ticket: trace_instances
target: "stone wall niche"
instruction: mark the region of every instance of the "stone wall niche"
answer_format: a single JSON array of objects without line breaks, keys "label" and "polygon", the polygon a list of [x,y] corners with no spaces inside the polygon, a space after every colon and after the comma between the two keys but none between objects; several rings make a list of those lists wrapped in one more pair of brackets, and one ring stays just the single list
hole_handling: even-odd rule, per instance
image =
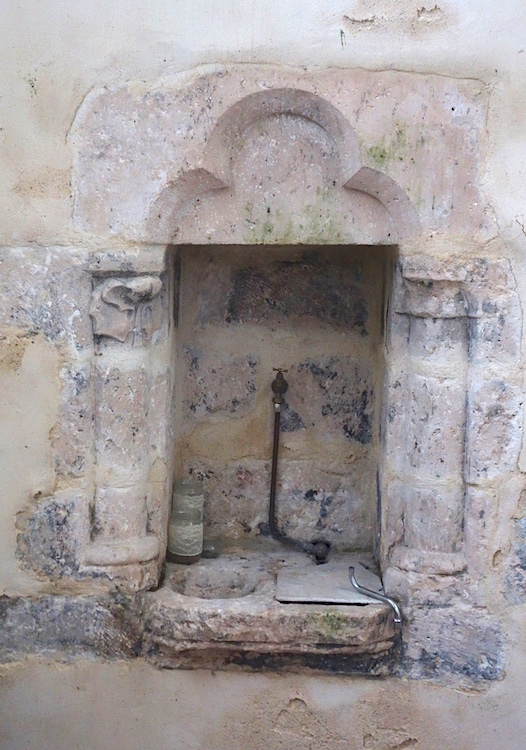
[{"label": "stone wall niche", "polygon": [[[335,552],[360,552],[371,565],[378,545],[380,428],[385,362],[385,322],[397,242],[418,228],[418,220],[406,195],[387,175],[361,165],[356,136],[339,111],[325,99],[310,92],[286,87],[250,94],[224,112],[211,132],[198,166],[190,167],[158,194],[146,228],[174,244],[178,280],[174,370],[175,382],[175,457],[177,473],[202,478],[207,493],[206,527],[230,552],[218,560],[200,563],[201,575],[168,570],[165,585],[152,596],[147,622],[150,657],[162,666],[259,666],[297,670],[304,667],[354,673],[386,674],[398,641],[389,608],[282,604],[275,599],[275,568],[295,554],[275,543],[269,547],[268,513],[273,413],[270,388],[274,368],[285,368],[290,385],[283,421],[278,493],[279,523],[285,533],[299,542],[328,541]],[[218,572],[241,566],[241,575],[255,582],[252,594],[213,604],[213,591]],[[210,595],[195,596],[201,580],[209,581]],[[215,626],[199,636],[200,622],[213,620]]]},{"label": "stone wall niche", "polygon": [[418,229],[418,219],[405,193],[386,175],[362,165],[356,134],[341,112],[324,97],[295,87],[278,87],[247,95],[224,111],[211,131],[197,165],[189,167],[158,194],[147,222],[147,230],[176,244],[180,271],[179,326],[174,367],[176,384],[176,464],[182,475],[191,473],[203,479],[208,492],[207,524],[222,536],[235,539],[268,535],[268,497],[272,431],[271,384],[274,367],[287,368],[291,385],[284,416],[280,480],[280,511],[286,532],[302,542],[325,537],[336,549],[371,550],[377,546],[379,428],[384,364],[384,320],[396,243]]},{"label": "stone wall niche", "polygon": [[[503,675],[504,649],[499,621],[486,604],[500,589],[498,555],[494,557],[499,513],[522,482],[518,462],[522,431],[521,310],[509,262],[497,255],[493,214],[480,188],[487,96],[480,82],[389,71],[324,70],[311,73],[252,65],[205,69],[149,85],[137,82],[89,93],[71,128],[76,225],[99,249],[79,250],[77,307],[85,327],[91,313],[92,327],[71,355],[71,377],[64,391],[64,415],[86,414],[89,429],[74,430],[79,421],[65,416],[56,431],[62,445],[75,446],[74,473],[60,475],[60,492],[76,496],[64,522],[50,501],[28,509],[19,554],[30,567],[34,526],[44,515],[45,545],[56,557],[60,533],[68,539],[69,586],[118,589],[124,596],[127,647],[166,667],[263,668],[377,674],[395,673],[470,687]],[[284,424],[279,506],[287,531],[299,538],[312,530],[328,535],[336,547],[374,551],[387,592],[400,600],[404,613],[403,648],[398,651],[389,608],[280,604],[274,598],[275,566],[260,567],[256,580],[246,580],[247,595],[236,599],[194,597],[161,579],[172,474],[192,472],[206,482],[208,527],[241,545],[265,542],[271,421],[269,386],[273,367],[287,367],[291,384]],[[38,574],[52,580],[58,564],[46,568],[40,552]],[[69,307],[60,324],[69,332],[77,318]],[[244,565],[239,554],[221,560],[224,567]],[[62,450],[55,464],[61,468],[70,454]],[[77,291],[63,282],[65,298]]]}]

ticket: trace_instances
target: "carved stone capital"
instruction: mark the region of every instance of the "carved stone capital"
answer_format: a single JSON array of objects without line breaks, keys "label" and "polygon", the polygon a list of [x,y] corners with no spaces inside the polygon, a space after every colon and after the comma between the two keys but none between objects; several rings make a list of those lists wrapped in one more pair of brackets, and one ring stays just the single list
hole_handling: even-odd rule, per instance
[{"label": "carved stone capital", "polygon": [[104,281],[94,289],[90,313],[93,323],[93,331],[96,336],[105,336],[124,343],[131,334],[133,346],[147,344],[160,323],[161,312],[158,297],[162,287],[162,281],[157,276],[140,276],[131,278],[114,278]]}]

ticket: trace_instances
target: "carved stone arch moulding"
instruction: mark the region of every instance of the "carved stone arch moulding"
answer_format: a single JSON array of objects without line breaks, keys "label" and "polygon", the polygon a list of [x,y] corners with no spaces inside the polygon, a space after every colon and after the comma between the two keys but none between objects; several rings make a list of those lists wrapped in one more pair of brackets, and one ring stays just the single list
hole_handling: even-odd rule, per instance
[{"label": "carved stone arch moulding", "polygon": [[486,239],[495,232],[492,217],[480,189],[479,164],[486,109],[486,93],[477,82],[402,73],[330,70],[312,73],[261,66],[234,66],[199,70],[184,76],[161,80],[153,86],[136,83],[91,93],[79,110],[69,136],[74,150],[75,219],[78,227],[98,236],[111,236],[148,243],[189,242],[193,243],[278,244],[282,243],[393,244],[420,234],[438,233]]},{"label": "carved stone arch moulding", "polygon": [[[198,166],[192,167],[163,189],[154,203],[147,224],[150,234],[159,242],[215,242],[277,244],[288,241],[336,244],[394,243],[418,233],[419,225],[416,213],[404,191],[386,174],[361,165],[358,140],[352,127],[339,110],[327,100],[311,92],[290,88],[277,88],[248,95],[231,106],[219,119],[209,138]],[[332,149],[327,179],[316,185],[316,200],[312,201],[304,189],[296,202],[293,197],[300,182],[305,189],[312,177],[308,168],[325,157],[322,144],[312,144],[314,134],[310,131],[319,130]],[[250,137],[254,130],[269,141],[282,138],[269,160],[267,146],[265,163],[250,158],[236,170],[244,150],[257,150],[257,138]],[[205,221],[179,220],[186,206],[190,215],[203,195],[214,192],[206,202]],[[267,233],[247,235],[246,224],[257,226],[258,201],[265,204],[259,207]],[[350,195],[345,192],[358,193],[376,200],[381,206],[372,207],[372,201],[361,201],[349,211]],[[288,157],[287,151],[302,135],[312,148],[304,145],[296,159]],[[258,189],[266,176],[270,177],[266,191]],[[360,221],[359,214],[367,212],[367,222]],[[285,180],[275,173],[276,169],[285,173]],[[247,205],[252,216],[245,216]]]}]

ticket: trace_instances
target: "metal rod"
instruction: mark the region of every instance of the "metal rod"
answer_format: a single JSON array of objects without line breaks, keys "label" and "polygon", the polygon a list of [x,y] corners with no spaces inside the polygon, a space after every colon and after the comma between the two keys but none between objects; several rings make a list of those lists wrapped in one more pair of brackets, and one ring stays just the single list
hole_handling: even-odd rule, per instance
[{"label": "metal rod", "polygon": [[279,529],[277,518],[276,500],[277,488],[277,474],[279,450],[281,408],[284,403],[284,395],[288,389],[288,384],[283,375],[284,370],[278,368],[276,377],[271,385],[274,395],[272,400],[274,407],[274,428],[272,454],[268,525],[271,536],[286,546],[313,554],[318,565],[326,562],[330,547],[329,543],[322,540],[311,543],[292,539]]},{"label": "metal rod", "polygon": [[402,622],[402,614],[399,605],[391,598],[362,586],[356,580],[353,566],[349,566],[349,578],[352,585],[358,592],[377,600],[390,605],[394,611],[394,616],[393,621],[397,626],[401,626]]},{"label": "metal rod", "polygon": [[269,531],[274,538],[280,541],[284,541],[284,536],[279,529],[276,517],[276,499],[277,473],[279,446],[281,403],[274,403],[274,429],[272,455],[270,490],[269,507]]}]

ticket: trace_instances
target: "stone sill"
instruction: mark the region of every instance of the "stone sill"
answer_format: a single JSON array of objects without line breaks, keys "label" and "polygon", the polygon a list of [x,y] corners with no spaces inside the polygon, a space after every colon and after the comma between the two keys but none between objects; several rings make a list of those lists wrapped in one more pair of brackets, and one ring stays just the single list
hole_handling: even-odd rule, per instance
[{"label": "stone sill", "polygon": [[[186,668],[267,670],[302,672],[316,670],[330,673],[384,675],[390,673],[397,641],[390,607],[380,603],[361,605],[306,604],[280,603],[275,599],[276,573],[283,552],[271,554],[246,553],[242,567],[245,577],[240,586],[246,585],[246,576],[253,577],[248,586],[254,585],[254,590],[244,595],[226,598],[224,592],[219,592],[223,598],[204,598],[182,592],[181,580],[185,572],[185,566],[167,564],[165,580],[161,588],[145,595],[145,656],[158,666],[166,668]],[[204,560],[192,567],[193,574],[203,571],[220,572],[233,562],[233,555],[213,560]],[[213,596],[214,590],[204,591],[206,596]]]}]

